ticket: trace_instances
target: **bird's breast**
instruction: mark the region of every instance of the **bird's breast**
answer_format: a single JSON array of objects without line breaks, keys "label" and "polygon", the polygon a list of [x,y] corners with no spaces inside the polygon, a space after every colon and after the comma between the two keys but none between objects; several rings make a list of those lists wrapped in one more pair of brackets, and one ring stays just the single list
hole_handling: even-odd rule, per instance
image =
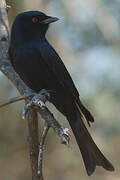
[{"label": "bird's breast", "polygon": [[16,71],[20,76],[22,80],[26,83],[26,85],[35,91],[39,91],[44,88],[45,89],[56,89],[58,85],[57,79],[55,77],[52,73],[50,69],[45,63],[37,49],[31,48],[26,48],[24,49],[20,49],[14,53],[14,56],[13,65]]}]

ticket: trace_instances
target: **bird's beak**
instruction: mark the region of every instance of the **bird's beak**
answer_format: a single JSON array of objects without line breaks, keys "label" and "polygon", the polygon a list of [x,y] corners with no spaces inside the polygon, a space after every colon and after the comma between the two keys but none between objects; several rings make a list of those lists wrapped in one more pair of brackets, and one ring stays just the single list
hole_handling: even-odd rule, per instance
[{"label": "bird's beak", "polygon": [[48,16],[48,17],[41,22],[41,23],[45,24],[49,24],[55,22],[59,20],[57,17],[52,17]]}]

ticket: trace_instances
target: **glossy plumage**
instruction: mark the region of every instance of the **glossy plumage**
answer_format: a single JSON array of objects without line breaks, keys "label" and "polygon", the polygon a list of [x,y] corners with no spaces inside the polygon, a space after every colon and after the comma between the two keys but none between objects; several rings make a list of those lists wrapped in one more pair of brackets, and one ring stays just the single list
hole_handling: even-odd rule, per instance
[{"label": "glossy plumage", "polygon": [[44,14],[44,13],[37,11],[30,11],[28,12],[22,13],[17,16],[13,24],[11,34],[11,38],[9,52],[10,58],[13,66],[16,71],[27,85],[36,92],[38,92],[42,89],[46,89],[51,90],[51,97],[50,101],[55,105],[58,110],[66,116],[72,129],[81,152],[88,175],[91,175],[94,171],[97,165],[101,166],[107,170],[113,171],[114,169],[110,162],[106,159],[97,147],[84,124],[83,120],[85,119],[90,126],[90,122],[93,122],[94,120],[90,112],[84,107],[79,98],[79,94],[75,86],[71,77],[61,59],[54,49],[48,42],[45,36],[50,23],[59,19],[53,18]]}]

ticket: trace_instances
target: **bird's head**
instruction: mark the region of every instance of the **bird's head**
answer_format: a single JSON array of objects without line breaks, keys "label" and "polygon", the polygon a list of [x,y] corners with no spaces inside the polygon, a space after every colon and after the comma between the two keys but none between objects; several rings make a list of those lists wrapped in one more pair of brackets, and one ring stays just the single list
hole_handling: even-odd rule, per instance
[{"label": "bird's head", "polygon": [[48,16],[45,14],[39,11],[29,11],[17,15],[14,22],[12,27],[11,38],[16,34],[17,38],[20,36],[20,38],[23,38],[28,41],[31,39],[33,39],[33,40],[40,37],[45,37],[45,35],[50,23],[52,23],[60,19],[57,18],[55,17]]}]

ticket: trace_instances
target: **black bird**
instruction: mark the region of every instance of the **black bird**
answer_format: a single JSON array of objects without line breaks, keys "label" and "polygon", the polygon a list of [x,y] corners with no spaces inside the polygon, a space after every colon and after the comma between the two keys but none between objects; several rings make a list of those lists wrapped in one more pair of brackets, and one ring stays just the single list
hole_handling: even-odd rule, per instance
[{"label": "black bird", "polygon": [[22,80],[26,83],[26,85],[36,92],[38,92],[42,89],[51,90],[51,98],[50,100],[63,115],[67,118],[75,136],[78,145],[82,155],[86,170],[88,175],[92,174],[97,166],[101,166],[105,169],[111,171],[115,170],[111,163],[107,160],[98,148],[94,142],[87,129],[84,124],[83,119],[84,119],[89,123],[95,121],[91,114],[84,106],[80,100],[78,91],[77,90],[70,75],[58,54],[56,52],[47,40],[45,36],[49,26],[49,24],[58,20],[58,18],[48,16],[41,12],[37,11],[28,11],[30,12],[25,12],[18,15],[15,20],[12,27],[10,44],[9,53],[12,64],[15,70],[20,76]]}]

